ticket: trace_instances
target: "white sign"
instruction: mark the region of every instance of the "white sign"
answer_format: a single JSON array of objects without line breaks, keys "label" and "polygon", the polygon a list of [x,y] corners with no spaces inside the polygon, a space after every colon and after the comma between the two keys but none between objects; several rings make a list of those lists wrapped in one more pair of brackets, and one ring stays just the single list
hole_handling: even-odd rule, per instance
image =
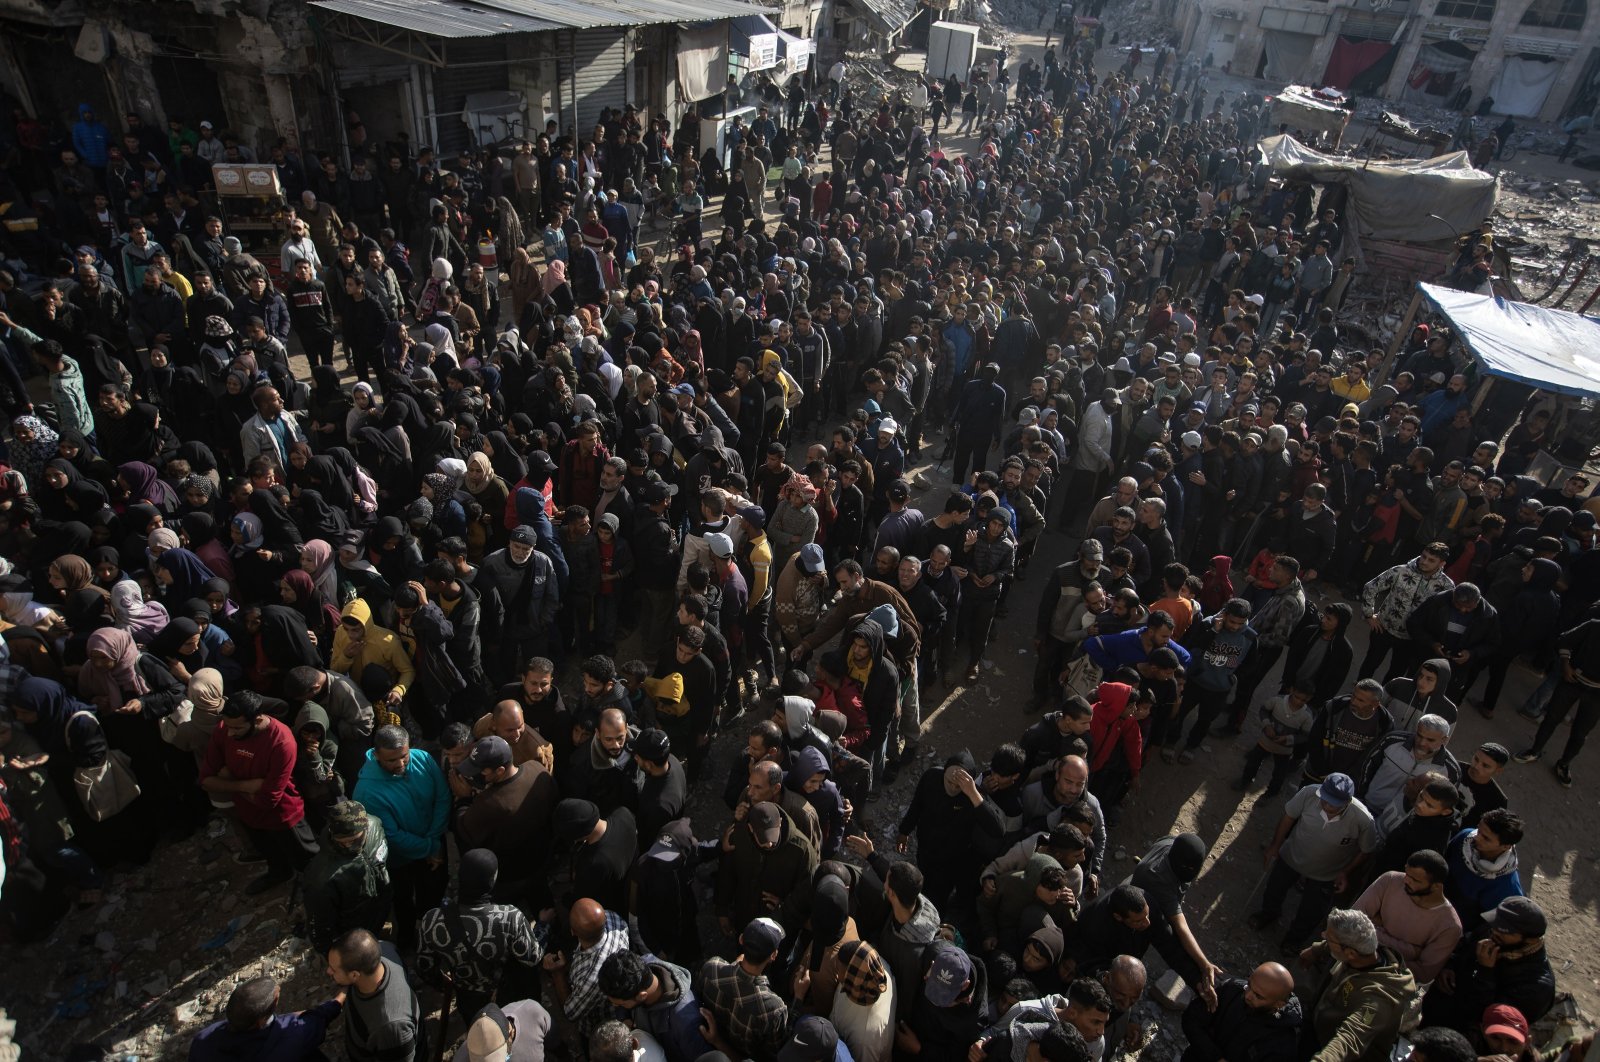
[{"label": "white sign", "polygon": [[776,33],[754,35],[750,37],[750,70],[757,71],[771,68],[778,63],[777,51],[778,37]]}]

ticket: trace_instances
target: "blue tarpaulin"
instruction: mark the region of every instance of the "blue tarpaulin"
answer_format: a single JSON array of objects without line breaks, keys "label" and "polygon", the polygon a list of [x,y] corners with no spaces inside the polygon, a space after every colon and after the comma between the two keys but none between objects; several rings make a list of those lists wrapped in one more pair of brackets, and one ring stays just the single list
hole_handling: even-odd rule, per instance
[{"label": "blue tarpaulin", "polygon": [[1422,282],[1419,288],[1425,300],[1448,319],[1458,335],[1488,375],[1507,378],[1550,392],[1600,398],[1600,318],[1482,295]]}]

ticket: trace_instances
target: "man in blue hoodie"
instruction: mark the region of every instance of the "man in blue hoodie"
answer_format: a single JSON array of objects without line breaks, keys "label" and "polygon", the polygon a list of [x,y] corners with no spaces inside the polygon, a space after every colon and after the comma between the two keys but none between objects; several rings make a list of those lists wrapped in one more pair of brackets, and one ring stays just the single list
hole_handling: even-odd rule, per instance
[{"label": "man in blue hoodie", "polygon": [[81,103],[78,108],[79,120],[72,126],[71,137],[73,147],[82,161],[95,171],[97,177],[103,177],[108,161],[108,150],[110,143],[110,134],[108,128],[96,118],[92,106],[87,103]]},{"label": "man in blue hoodie", "polygon": [[426,751],[411,748],[407,731],[398,726],[384,726],[373,732],[374,746],[359,774],[354,795],[382,823],[389,845],[388,863],[393,890],[396,943],[403,953],[416,950],[419,917],[441,903],[448,880],[444,836],[449,820],[452,797],[442,769]]}]

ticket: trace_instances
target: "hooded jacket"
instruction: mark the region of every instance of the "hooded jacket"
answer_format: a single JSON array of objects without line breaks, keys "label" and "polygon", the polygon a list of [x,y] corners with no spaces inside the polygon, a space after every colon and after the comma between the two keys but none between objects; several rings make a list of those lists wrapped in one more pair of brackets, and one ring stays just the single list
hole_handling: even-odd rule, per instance
[{"label": "hooded jacket", "polygon": [[353,794],[383,825],[392,858],[390,866],[414,862],[441,852],[452,801],[442,769],[426,751],[414,748],[410,752],[405,773],[398,776],[391,774],[378,764],[372,751],[368,751]]},{"label": "hooded jacket", "polygon": [[[1418,763],[1411,751],[1415,746],[1415,734],[1407,731],[1395,731],[1382,737],[1369,749],[1355,778],[1358,793],[1377,817],[1381,815],[1405,780],[1427,769],[1435,769],[1444,774],[1453,785],[1459,783],[1463,772],[1460,764],[1446,746],[1442,746],[1424,763]],[[1374,792],[1374,783],[1382,782],[1382,793]],[[1404,775],[1396,787],[1394,783],[1398,775]]]},{"label": "hooded jacket", "polygon": [[1183,1012],[1182,1027],[1189,1044],[1183,1056],[1184,1062],[1291,1062],[1297,1057],[1299,1031],[1304,1019],[1300,1001],[1291,995],[1284,1005],[1275,1011],[1253,1008],[1244,1002],[1248,980],[1228,977],[1216,982],[1217,1004],[1214,1010],[1208,1008],[1205,1001],[1197,997]]},{"label": "hooded jacket", "polygon": [[[844,802],[838,787],[831,779],[831,767],[825,754],[814,746],[805,746],[796,754],[794,764],[784,778],[784,788],[797,796],[813,811],[820,833],[819,855],[824,859],[836,856],[842,842],[845,824]],[[816,791],[807,793],[803,788],[806,781],[820,774],[825,780]],[[786,799],[781,806],[788,808]],[[799,818],[791,814],[798,824]]]},{"label": "hooded jacket", "polygon": [[365,600],[358,597],[343,607],[340,617],[357,619],[365,629],[365,640],[359,645],[353,644],[342,622],[336,630],[330,662],[331,669],[346,674],[359,685],[365,668],[375,665],[383,669],[393,677],[393,689],[402,695],[411,687],[416,675],[416,670],[400,639],[394,632],[381,627],[372,621],[372,610]]},{"label": "hooded jacket", "polygon": [[868,745],[875,748],[887,737],[900,703],[900,675],[894,659],[885,651],[885,635],[882,627],[873,619],[862,619],[851,628],[840,647],[826,654],[822,664],[834,675],[851,676],[850,661],[851,645],[857,637],[865,638],[871,649],[871,669],[862,692],[863,706],[871,728]]},{"label": "hooded jacket", "polygon": [[404,649],[408,640],[413,643],[418,691],[438,712],[459,692],[467,687],[467,682],[450,651],[455,632],[454,626],[437,604],[429,601],[414,612],[407,627],[409,637],[399,636]]},{"label": "hooded jacket", "polygon": [[1102,682],[1098,687],[1091,720],[1091,774],[1102,769],[1111,761],[1114,750],[1120,746],[1128,766],[1131,778],[1137,778],[1143,764],[1143,743],[1140,723],[1126,712],[1134,692],[1131,686],[1120,682]]},{"label": "hooded jacket", "polygon": [[[338,740],[334,735],[327,712],[315,702],[307,702],[296,715],[293,728],[296,737],[297,755],[292,780],[309,807],[322,808],[337,802],[342,792],[342,785],[334,767],[340,748]],[[310,752],[298,742],[300,733],[312,726],[319,728],[323,735],[315,752]]]},{"label": "hooded jacket", "polygon": [[1561,567],[1556,561],[1546,558],[1537,558],[1531,561],[1534,570],[1530,578],[1512,598],[1509,605],[1502,613],[1501,629],[1503,636],[1500,654],[1514,656],[1530,651],[1547,660],[1549,646],[1560,633],[1559,624],[1562,600],[1556,589],[1562,575]]},{"label": "hooded jacket", "polygon": [[[1415,980],[1398,955],[1389,948],[1380,946],[1377,965],[1362,970],[1336,962],[1321,990],[1309,1000],[1312,1041],[1324,1046],[1312,1056],[1314,1062],[1383,1062],[1388,1059],[1409,1005],[1419,990]],[[1319,941],[1312,949],[1326,954],[1327,944]]]},{"label": "hooded jacket", "polygon": [[341,934],[351,929],[364,928],[377,935],[387,921],[392,901],[391,882],[387,865],[388,845],[382,822],[368,812],[364,840],[359,850],[352,854],[341,852],[332,842],[332,834],[327,830],[322,831],[320,850],[303,872],[302,885],[306,914],[307,935],[318,952],[325,952]]},{"label": "hooded jacket", "polygon": [[[977,903],[978,914],[984,937],[997,939],[1008,952],[1018,945],[1024,912],[1030,907],[1044,908],[1035,894],[1045,871],[1061,866],[1054,857],[1035,851],[1021,871],[996,876],[996,891],[994,897],[982,896]],[[1053,913],[1065,915],[1069,913],[1050,909]]]},{"label": "hooded jacket", "polygon": [[972,975],[970,989],[951,1007],[938,1007],[931,1003],[923,986],[925,977],[942,949],[954,949],[957,945],[941,942],[927,950],[912,978],[898,982],[910,986],[899,1009],[922,1044],[918,1062],[965,1062],[971,1044],[978,1039],[991,1016],[986,964],[980,960],[971,960]]},{"label": "hooded jacket", "polygon": [[1425,669],[1435,676],[1434,690],[1423,697],[1417,694],[1417,676],[1400,678],[1386,684],[1385,692],[1389,699],[1386,706],[1392,716],[1395,729],[1408,732],[1412,729],[1417,718],[1424,714],[1436,714],[1454,724],[1458,716],[1458,706],[1446,694],[1452,675],[1452,667],[1445,658],[1428,658],[1418,668],[1418,674]]}]

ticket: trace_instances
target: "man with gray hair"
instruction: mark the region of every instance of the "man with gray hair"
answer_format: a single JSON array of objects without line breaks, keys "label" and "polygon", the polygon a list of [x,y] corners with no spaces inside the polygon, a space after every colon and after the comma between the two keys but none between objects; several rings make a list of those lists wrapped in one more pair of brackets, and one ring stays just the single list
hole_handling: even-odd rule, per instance
[{"label": "man with gray hair", "polygon": [[1379,944],[1375,926],[1365,913],[1341,909],[1330,912],[1322,940],[1300,952],[1300,961],[1306,968],[1328,970],[1318,989],[1302,1000],[1311,1017],[1303,1028],[1302,1055],[1316,1062],[1384,1062],[1398,1038],[1401,1024],[1418,989],[1415,979],[1395,951]]},{"label": "man with gray hair", "polygon": [[1461,766],[1446,746],[1452,731],[1450,722],[1438,714],[1425,714],[1418,718],[1412,733],[1398,731],[1383,736],[1369,749],[1356,777],[1357,791],[1374,815],[1381,817],[1390,804],[1399,797],[1410,779],[1431,770],[1441,771],[1453,785],[1461,781]]}]

